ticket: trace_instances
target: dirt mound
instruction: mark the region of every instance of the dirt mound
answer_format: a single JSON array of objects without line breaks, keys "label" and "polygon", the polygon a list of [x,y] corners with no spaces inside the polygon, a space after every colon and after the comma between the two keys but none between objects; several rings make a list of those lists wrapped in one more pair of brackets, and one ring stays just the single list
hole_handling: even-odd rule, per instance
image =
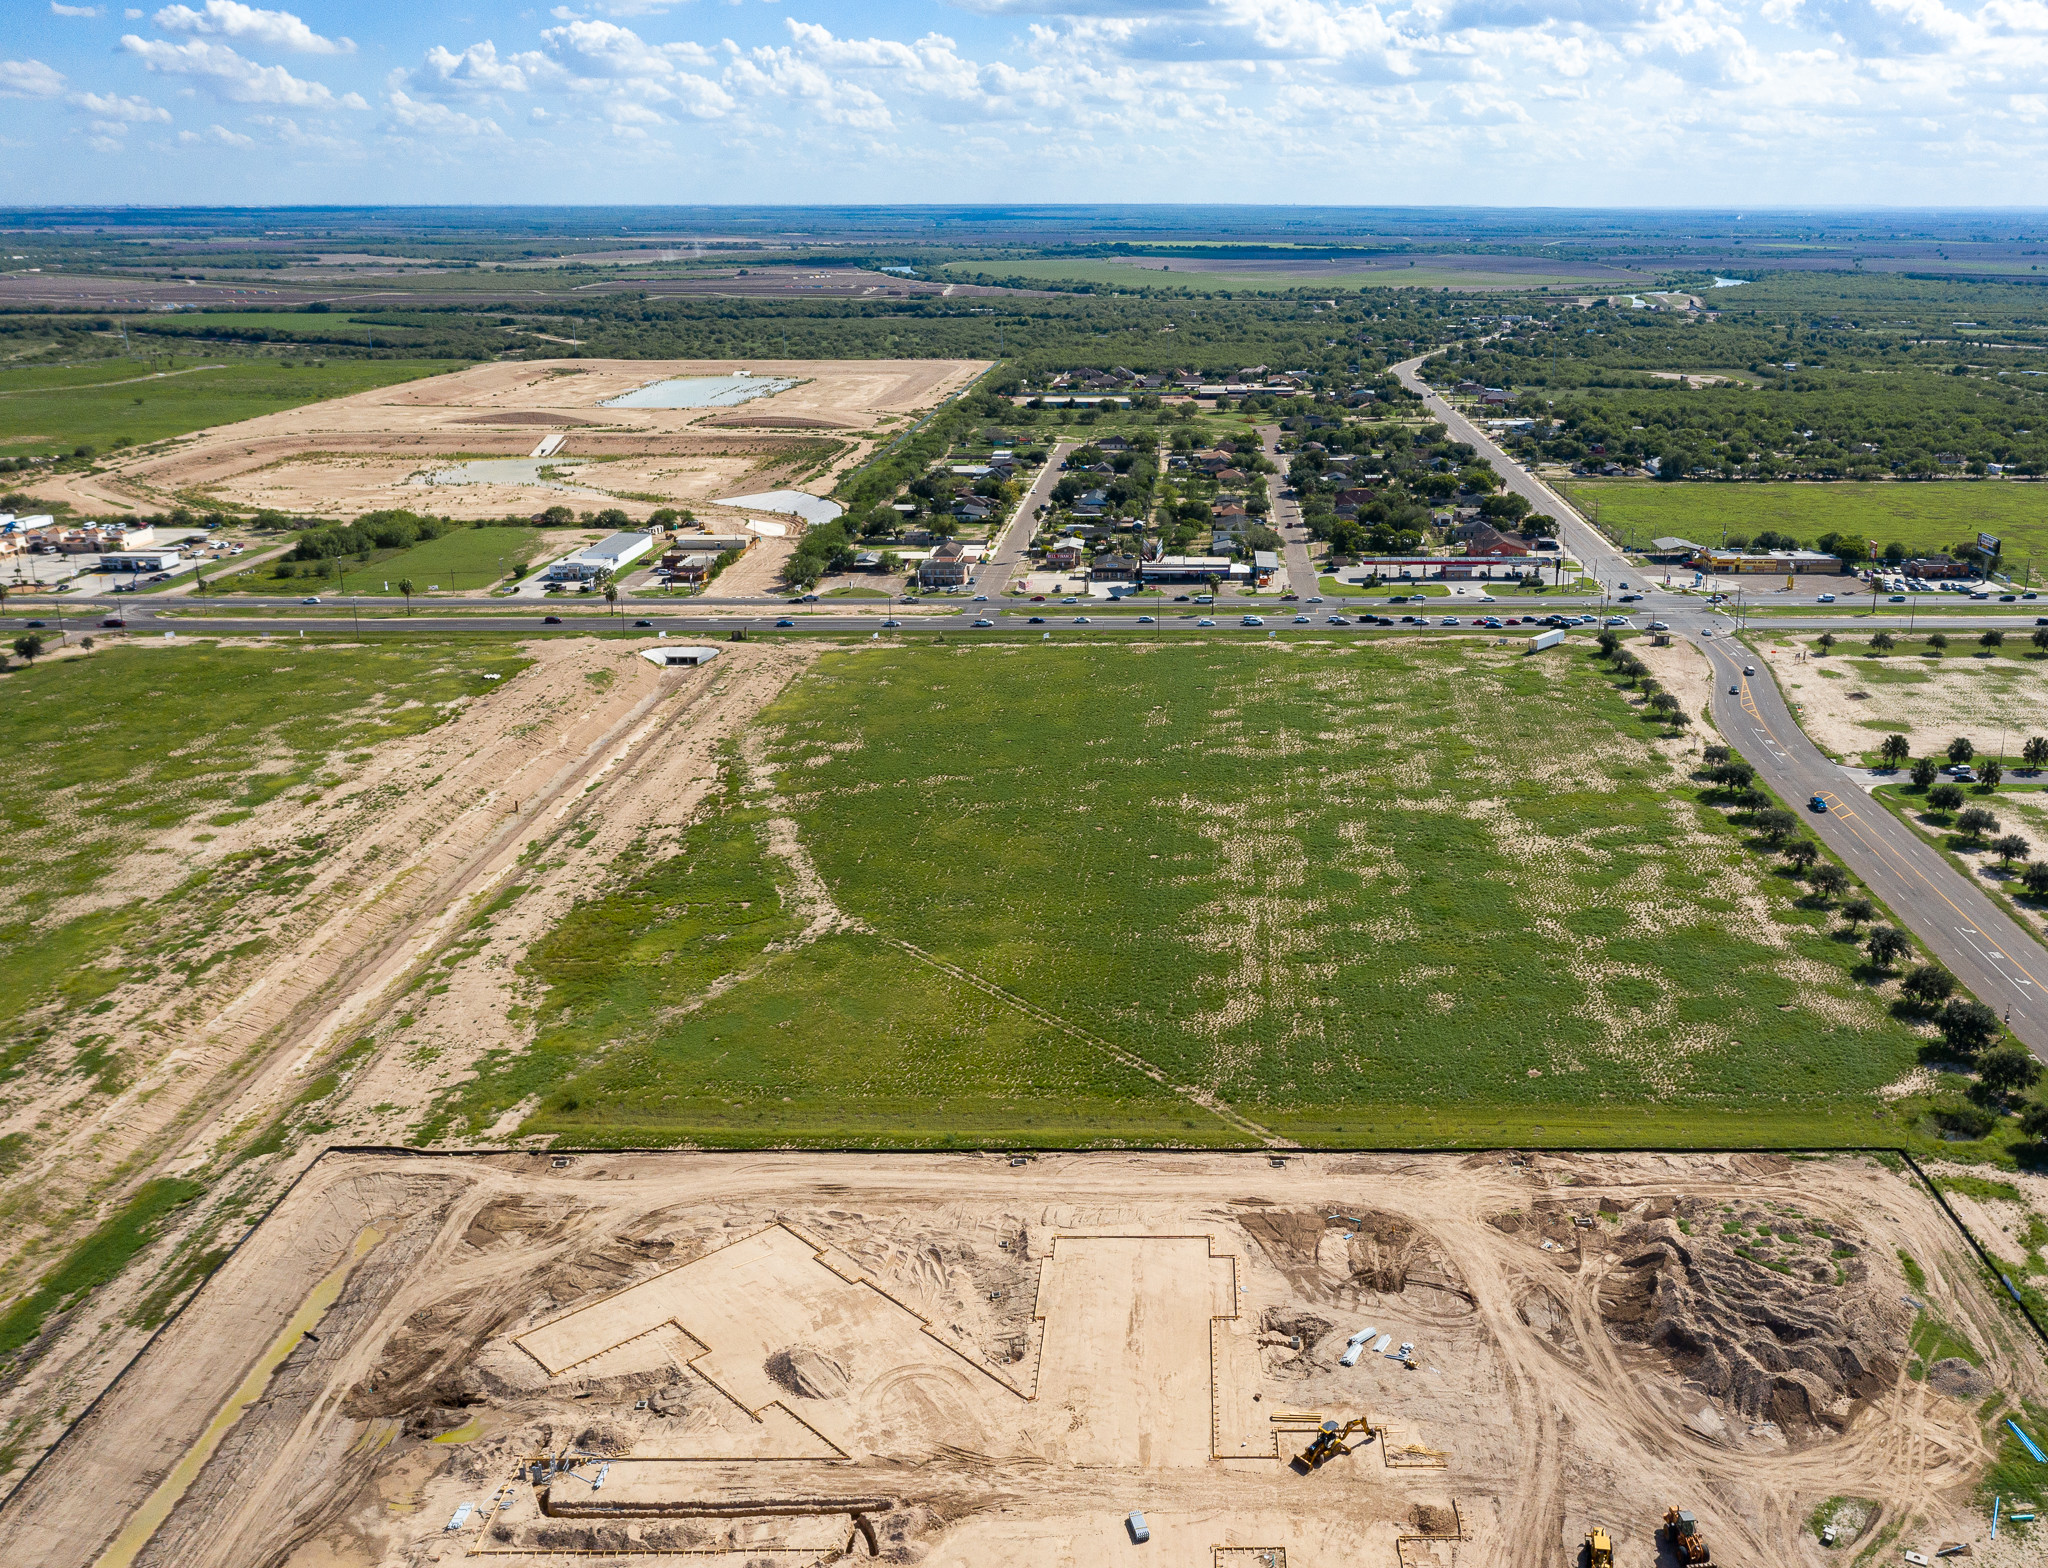
[{"label": "dirt mound", "polygon": [[854,428],[841,422],[831,420],[798,416],[723,416],[704,420],[702,425],[723,428],[750,429],[799,429],[840,430]]},{"label": "dirt mound", "polygon": [[634,1443],[633,1435],[619,1425],[609,1422],[597,1422],[583,1429],[574,1440],[577,1451],[606,1458],[618,1457],[630,1452]]},{"label": "dirt mound", "polygon": [[1799,1258],[1762,1263],[1718,1239],[1684,1235],[1669,1220],[1634,1226],[1617,1239],[1619,1262],[1599,1285],[1599,1311],[1618,1339],[1656,1349],[1696,1387],[1749,1421],[1774,1421],[1785,1431],[1846,1428],[1859,1407],[1894,1382],[1903,1354],[1900,1326],[1889,1322],[1867,1290],[1831,1269],[1801,1268]]},{"label": "dirt mound", "polygon": [[1946,1396],[1972,1402],[1985,1398],[1995,1390],[1995,1382],[1979,1368],[1959,1357],[1949,1357],[1935,1362],[1927,1368],[1926,1379],[1928,1385]]},{"label": "dirt mound", "polygon": [[577,1204],[558,1200],[544,1200],[523,1196],[512,1196],[495,1200],[483,1206],[472,1220],[462,1239],[464,1244],[483,1250],[502,1244],[520,1245],[527,1242],[556,1240],[568,1233],[581,1209]]},{"label": "dirt mound", "polygon": [[1292,1279],[1315,1268],[1318,1246],[1326,1226],[1325,1216],[1317,1211],[1267,1209],[1238,1216],[1239,1223],[1260,1246],[1274,1264]]},{"label": "dirt mound", "polygon": [[462,417],[453,422],[464,425],[532,426],[582,427],[589,426],[594,422],[565,415],[531,410],[513,410],[509,411]]},{"label": "dirt mound", "polygon": [[792,1346],[772,1353],[764,1363],[764,1371],[781,1387],[799,1397],[810,1399],[830,1399],[842,1397],[850,1391],[850,1379],[843,1365],[831,1357],[810,1347]]}]

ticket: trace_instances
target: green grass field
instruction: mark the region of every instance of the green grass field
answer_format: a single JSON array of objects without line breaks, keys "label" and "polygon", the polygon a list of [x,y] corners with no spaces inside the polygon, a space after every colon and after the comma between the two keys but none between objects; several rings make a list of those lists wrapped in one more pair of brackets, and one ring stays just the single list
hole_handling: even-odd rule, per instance
[{"label": "green grass field", "polygon": [[0,456],[45,455],[88,445],[104,453],[118,441],[141,444],[383,386],[467,368],[456,361],[331,360],[321,367],[238,360],[210,369],[217,361],[187,354],[169,369],[133,360],[104,361],[76,368],[0,370]]},{"label": "green grass field", "polygon": [[296,874],[317,844],[196,874],[159,899],[110,900],[79,915],[62,912],[97,899],[113,869],[158,834],[200,818],[224,826],[290,789],[328,787],[340,758],[350,750],[438,725],[455,702],[489,691],[483,673],[510,674],[526,661],[500,639],[433,639],[338,651],[293,644],[272,649],[221,649],[200,641],[101,647],[85,658],[46,660],[8,674],[0,707],[0,748],[11,762],[0,774],[0,817],[9,847],[0,861],[0,966],[13,980],[0,989],[0,1082],[58,1028],[58,1009],[90,1008],[137,968],[189,967],[215,958],[189,924],[198,906],[236,897],[264,879]]},{"label": "green grass field", "polygon": [[438,588],[444,591],[471,591],[487,589],[530,560],[540,547],[540,529],[505,525],[456,529],[407,549],[373,551],[367,565],[350,556],[330,563],[331,575],[323,579],[316,575],[318,563],[275,560],[238,572],[208,577],[214,591],[260,594],[290,593],[402,598],[398,582],[409,577],[417,596]]},{"label": "green grass field", "polygon": [[2048,484],[2008,481],[1919,483],[1761,484],[1662,484],[1638,482],[1578,482],[1562,487],[1570,500],[1591,515],[1609,536],[1642,547],[1655,537],[1674,536],[1717,545],[1724,532],[1753,535],[1766,528],[1792,535],[1811,545],[1822,533],[1843,532],[1885,545],[1896,540],[1910,551],[1945,551],[1950,544],[1971,543],[1981,531],[2004,539],[2004,560],[2016,575],[2029,558],[2048,571]]},{"label": "green grass field", "polygon": [[[578,1144],[1242,1143],[1247,1135],[1203,1100],[1213,1094],[1274,1133],[1315,1143],[1863,1141],[1880,1128],[1874,1091],[1912,1066],[1919,1042],[1851,973],[1857,953],[1652,749],[1646,722],[1581,654],[1535,660],[1482,641],[1260,644],[921,643],[832,652],[760,720],[786,803],[728,776],[724,798],[678,851],[636,856],[531,955],[531,974],[548,986],[531,1049],[508,1049],[419,1132],[466,1137],[530,1095],[540,1099],[524,1130]],[[784,817],[850,926],[805,901],[769,842]]]}]

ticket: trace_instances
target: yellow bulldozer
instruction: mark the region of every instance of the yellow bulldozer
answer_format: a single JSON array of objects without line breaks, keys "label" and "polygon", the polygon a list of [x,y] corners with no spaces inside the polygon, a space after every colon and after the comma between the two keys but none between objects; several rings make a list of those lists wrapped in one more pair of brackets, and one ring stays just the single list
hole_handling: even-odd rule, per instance
[{"label": "yellow bulldozer", "polygon": [[1370,1441],[1372,1430],[1368,1417],[1360,1416],[1345,1422],[1326,1420],[1320,1423],[1311,1442],[1296,1458],[1295,1463],[1308,1471],[1314,1471],[1333,1458],[1351,1453],[1354,1449],[1347,1439],[1358,1432],[1366,1434],[1364,1441]]},{"label": "yellow bulldozer", "polygon": [[1664,1519],[1669,1544],[1674,1555],[1682,1565],[1707,1565],[1710,1561],[1710,1552],[1694,1515],[1674,1505],[1668,1509]]},{"label": "yellow bulldozer", "polygon": [[1586,1537],[1587,1557],[1587,1568],[1613,1568],[1613,1550],[1611,1538],[1603,1528],[1595,1526]]}]

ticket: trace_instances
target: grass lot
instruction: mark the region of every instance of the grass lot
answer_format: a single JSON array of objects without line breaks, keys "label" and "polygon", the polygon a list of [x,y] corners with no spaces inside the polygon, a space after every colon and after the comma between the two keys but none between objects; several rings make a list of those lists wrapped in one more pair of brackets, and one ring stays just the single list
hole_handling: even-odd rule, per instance
[{"label": "grass lot", "polygon": [[1980,530],[2005,540],[2004,559],[2017,575],[2029,558],[2048,571],[2048,484],[2012,481],[1897,483],[1673,484],[1577,481],[1561,487],[1573,503],[1595,515],[1603,532],[1641,547],[1658,536],[1678,536],[1703,544],[1718,544],[1723,532],[1753,534],[1767,528],[1798,537],[1810,546],[1823,533],[1840,532],[1875,541],[1879,548],[1895,540],[1914,553],[1943,551],[1951,544],[1972,542]]},{"label": "grass lot", "polygon": [[[547,992],[533,1049],[509,1050],[422,1133],[465,1136],[532,1095],[540,1101],[524,1130],[575,1143],[942,1144],[946,1142],[1243,1141],[1243,1133],[1172,1085],[1213,1093],[1280,1135],[1321,1143],[1868,1141],[1877,1088],[1911,1066],[1920,1043],[1850,971],[1857,955],[1657,753],[1637,712],[1582,655],[1535,660],[1478,640],[1301,640],[1277,643],[925,642],[834,652],[765,715],[755,739],[787,800],[730,775],[722,804],[680,850],[633,858],[531,957]],[[800,896],[783,860],[764,849],[778,831],[806,849],[849,927]]]},{"label": "grass lot", "polygon": [[292,368],[274,362],[232,361],[213,369],[214,360],[186,358],[178,362],[102,361],[76,368],[0,369],[0,455],[19,456],[68,452],[81,443],[105,452],[118,440],[141,444],[378,387],[468,368],[459,362],[337,360]]},{"label": "grass lot", "polygon": [[410,577],[417,596],[437,587],[444,591],[478,590],[491,587],[528,562],[540,548],[541,530],[527,527],[491,526],[453,529],[439,537],[404,549],[372,551],[367,565],[350,556],[331,564],[337,575],[322,580],[313,574],[318,563],[275,560],[231,574],[224,571],[208,579],[218,590],[262,594],[297,593],[401,598],[398,581]]},{"label": "grass lot", "polygon": [[285,791],[320,783],[331,761],[352,749],[437,725],[456,701],[485,691],[484,672],[510,674],[525,662],[499,639],[410,641],[363,649],[225,649],[181,640],[177,645],[125,644],[13,671],[0,682],[0,750],[11,762],[0,774],[0,820],[9,850],[0,860],[0,970],[12,978],[0,991],[0,1082],[53,1030],[48,1004],[88,1009],[138,966],[191,965],[209,960],[182,929],[170,951],[154,952],[165,906],[180,899],[233,898],[246,878],[289,874],[290,854],[193,877],[160,897],[109,900],[83,913],[125,858],[156,834],[202,818],[224,826]]}]

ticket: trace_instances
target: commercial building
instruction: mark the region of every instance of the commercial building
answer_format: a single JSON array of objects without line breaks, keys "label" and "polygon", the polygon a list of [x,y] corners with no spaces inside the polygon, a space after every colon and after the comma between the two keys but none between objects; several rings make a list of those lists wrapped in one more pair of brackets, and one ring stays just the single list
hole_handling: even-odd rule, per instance
[{"label": "commercial building", "polygon": [[1144,564],[1141,570],[1141,580],[1145,582],[1172,583],[1199,583],[1212,576],[1223,581],[1249,581],[1253,570],[1251,563],[1222,556],[1168,556]]},{"label": "commercial building", "polygon": [[621,531],[549,567],[543,575],[545,582],[590,582],[604,576],[615,575],[652,548],[653,534]]},{"label": "commercial building", "polygon": [[1836,556],[1805,550],[1741,551],[1709,548],[1696,555],[1690,563],[1694,569],[1717,575],[1823,575],[1840,574],[1845,571],[1844,563]]},{"label": "commercial building", "polygon": [[135,573],[169,571],[183,559],[178,549],[158,549],[154,550],[131,550],[102,554],[98,569],[108,573]]}]

